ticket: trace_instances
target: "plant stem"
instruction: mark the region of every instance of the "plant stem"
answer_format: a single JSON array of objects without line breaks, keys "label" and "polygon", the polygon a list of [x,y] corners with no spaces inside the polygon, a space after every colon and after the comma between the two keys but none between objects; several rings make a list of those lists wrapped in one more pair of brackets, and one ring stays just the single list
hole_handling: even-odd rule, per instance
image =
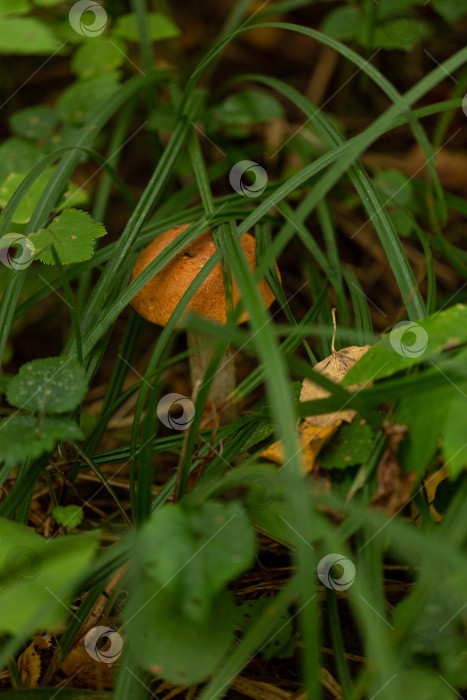
[{"label": "plant stem", "polygon": [[[208,400],[213,404],[216,411],[220,414],[221,423],[229,423],[237,417],[237,406],[231,404],[222,409],[222,407],[235,388],[236,384],[235,368],[232,351],[229,347],[226,351],[212,382],[209,393]],[[189,360],[191,378],[193,390],[197,387],[201,386],[211,377],[205,377],[206,371],[214,353],[212,339],[204,334],[193,331],[187,331],[187,337],[188,347],[191,352]]]}]

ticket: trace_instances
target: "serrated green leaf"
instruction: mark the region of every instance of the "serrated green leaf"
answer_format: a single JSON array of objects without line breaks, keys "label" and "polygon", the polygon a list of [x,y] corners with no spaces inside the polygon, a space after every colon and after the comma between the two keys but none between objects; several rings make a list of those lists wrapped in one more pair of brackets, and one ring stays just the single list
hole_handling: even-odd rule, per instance
[{"label": "serrated green leaf", "polygon": [[53,264],[54,260],[51,248],[54,245],[61,262],[67,264],[88,260],[92,257],[94,250],[94,240],[107,234],[103,225],[99,222],[93,220],[91,216],[85,212],[73,209],[69,209],[60,214],[47,228],[29,237],[35,247],[37,258],[46,264]]},{"label": "serrated green leaf", "polygon": [[165,587],[177,596],[181,608],[189,618],[198,621],[208,617],[212,599],[227,583],[245,570],[253,562],[255,551],[255,536],[244,510],[238,503],[223,504],[208,502],[193,510],[187,510],[179,505],[167,506],[155,512],[151,519],[141,530],[138,542],[139,557],[147,576],[154,580],[157,585]]},{"label": "serrated green leaf", "polygon": [[67,606],[70,602],[74,587],[85,571],[97,547],[96,534],[72,535],[47,541],[23,525],[1,518],[0,524],[0,604],[2,611],[0,618],[0,633],[17,634],[20,629],[25,638],[36,632],[56,629],[62,624],[69,614]]},{"label": "serrated green leaf", "polygon": [[20,138],[12,137],[0,145],[0,182],[4,181],[11,172],[28,172],[40,161],[43,156],[42,150],[35,144]]},{"label": "serrated green leaf", "polygon": [[54,357],[34,360],[22,366],[18,374],[10,381],[7,391],[7,399],[10,404],[19,408],[35,412],[54,413],[65,413],[75,409],[83,399],[87,389],[85,372],[75,359],[69,358]]},{"label": "serrated green leaf", "polygon": [[[48,168],[39,175],[25,194],[14,214],[13,218],[13,222],[19,224],[27,223],[31,217],[34,210],[42,194],[54,172],[54,168]],[[26,173],[11,172],[5,180],[0,183],[0,207],[4,208],[25,177]],[[78,188],[73,184],[69,183],[68,188],[57,205],[57,208],[63,208],[87,202],[88,194],[83,190]]]},{"label": "serrated green leaf", "polygon": [[81,507],[77,505],[69,505],[67,506],[56,506],[52,511],[52,516],[56,521],[56,522],[65,527],[77,527],[82,521],[84,517],[84,513]]},{"label": "serrated green leaf", "polygon": [[[145,17],[148,24],[149,36],[152,41],[156,41],[170,39],[179,36],[180,31],[173,21],[163,14],[158,13],[146,12]],[[118,17],[113,30],[115,35],[133,41],[139,41],[139,37],[137,29],[135,17],[133,13],[129,13]]]},{"label": "serrated green leaf", "polygon": [[53,130],[59,119],[59,111],[53,107],[40,105],[35,107],[28,107],[17,112],[11,116],[9,122],[11,130],[15,133],[28,139],[37,140],[41,139],[49,135]]},{"label": "serrated green leaf", "polygon": [[152,581],[147,580],[141,583],[132,593],[124,613],[124,620],[127,639],[134,656],[141,667],[161,676],[170,683],[189,685],[203,681],[212,673],[226,654],[233,640],[234,622],[234,606],[230,595],[224,591],[217,595],[207,618],[196,623],[185,616],[177,604],[177,600],[167,588],[160,588]]},{"label": "serrated green leaf", "polygon": [[78,425],[68,417],[46,417],[40,420],[35,416],[20,414],[7,418],[0,422],[0,464],[4,464],[12,469],[29,458],[35,459],[46,452],[53,452],[58,441],[83,439],[83,434]]},{"label": "serrated green leaf", "polygon": [[9,17],[2,17],[0,20],[0,53],[7,54],[49,54],[54,52],[58,49],[60,45],[50,28],[44,22],[32,17],[19,18]]},{"label": "serrated green leaf", "polygon": [[215,110],[214,114],[217,119],[228,125],[254,124],[267,122],[276,117],[280,117],[284,115],[283,107],[277,99],[267,93],[256,90],[245,90],[228,96]]},{"label": "serrated green leaf", "polygon": [[118,72],[112,72],[103,76],[99,76],[88,80],[76,82],[63,92],[58,100],[57,105],[60,111],[63,120],[72,125],[79,125],[89,120],[99,107],[105,104],[114,93],[119,89],[120,75]]},{"label": "serrated green leaf", "polygon": [[418,322],[408,322],[397,324],[390,333],[383,335],[379,341],[351,368],[343,380],[342,385],[346,386],[389,376],[404,369],[429,360],[436,356],[445,348],[453,348],[467,342],[467,306],[463,304],[457,304],[444,311],[437,312],[430,316]]},{"label": "serrated green leaf", "polygon": [[370,452],[374,437],[374,431],[366,422],[355,420],[351,423],[342,425],[337,433],[332,439],[331,443],[324,446],[319,456],[320,467],[324,469],[345,469],[348,467],[365,463]]},{"label": "serrated green leaf", "polygon": [[116,38],[110,38],[99,36],[88,40],[80,46],[74,54],[71,61],[71,69],[82,79],[86,79],[93,78],[100,75],[105,75],[121,66],[125,59],[125,44]]}]

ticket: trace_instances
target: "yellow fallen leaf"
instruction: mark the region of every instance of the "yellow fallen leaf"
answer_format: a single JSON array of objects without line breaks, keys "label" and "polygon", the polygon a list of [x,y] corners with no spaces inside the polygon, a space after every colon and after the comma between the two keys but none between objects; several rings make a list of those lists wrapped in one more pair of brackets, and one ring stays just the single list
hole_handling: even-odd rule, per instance
[{"label": "yellow fallen leaf", "polygon": [[[435,499],[436,491],[439,484],[444,480],[449,478],[449,474],[445,465],[441,469],[425,478],[424,483],[424,487],[429,505],[429,509],[431,517],[434,522],[441,522],[444,516],[437,511],[433,503]],[[421,527],[424,520],[414,499],[411,504],[411,516],[416,521],[417,526]]]},{"label": "yellow fallen leaf", "polygon": [[38,687],[42,671],[41,652],[50,648],[50,641],[40,636],[36,636],[31,643],[20,656],[17,664],[22,686],[29,688],[34,688]]},{"label": "yellow fallen leaf", "polygon": [[[315,366],[314,371],[318,372],[332,381],[339,384],[343,379],[348,371],[368,350],[370,345],[364,346],[351,346],[333,353]],[[309,416],[305,420],[315,426],[326,426],[338,420],[350,423],[355,418],[356,412],[352,409],[344,409],[344,410],[331,413],[314,416]],[[321,399],[329,397],[329,392],[306,377],[302,384],[302,388],[300,396],[300,401],[309,401]],[[350,392],[361,388],[364,385],[355,385],[347,388]]]},{"label": "yellow fallen leaf", "polygon": [[[356,412],[352,409],[348,409],[331,413],[306,417],[298,428],[304,472],[311,471],[322,448],[343,422],[350,422],[356,417]],[[315,366],[314,370],[326,376],[336,383],[340,383],[352,365],[366,353],[370,346],[366,345],[362,347],[352,346],[333,353]],[[329,397],[329,392],[307,378],[303,381],[300,397],[300,401],[309,401]],[[279,441],[272,444],[258,455],[278,464],[284,463],[285,459],[282,443]],[[353,391],[361,387],[362,385],[349,386],[349,391]]]}]

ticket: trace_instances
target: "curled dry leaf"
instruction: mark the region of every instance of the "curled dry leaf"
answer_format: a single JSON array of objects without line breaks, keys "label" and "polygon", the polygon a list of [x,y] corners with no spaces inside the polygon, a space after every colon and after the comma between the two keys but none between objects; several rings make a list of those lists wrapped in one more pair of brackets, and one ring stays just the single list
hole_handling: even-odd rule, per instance
[{"label": "curled dry leaf", "polygon": [[41,636],[36,636],[31,643],[20,656],[17,664],[22,686],[29,688],[34,688],[38,687],[42,672],[42,657],[50,648],[50,640]]},{"label": "curled dry leaf", "polygon": [[377,470],[377,479],[378,487],[377,492],[372,500],[372,504],[381,507],[390,514],[398,513],[410,500],[413,485],[416,479],[416,472],[403,473],[399,464],[397,455],[399,444],[407,433],[407,427],[403,425],[393,425],[385,424],[384,428],[388,441],[388,446],[379,463]]},{"label": "curled dry leaf", "polygon": [[[318,455],[324,445],[336,431],[343,422],[350,422],[356,417],[356,411],[348,409],[331,413],[306,417],[298,428],[301,448],[301,453],[304,471],[307,472],[312,470]],[[352,365],[366,353],[370,346],[366,345],[362,347],[352,346],[333,353],[324,360],[316,365],[313,369],[336,383],[340,383]],[[303,381],[300,397],[300,401],[310,401],[329,397],[329,392],[307,378]],[[284,454],[282,442],[275,442],[261,452],[259,456],[279,464],[284,462]],[[348,388],[349,391],[354,391],[365,385],[356,385]]]},{"label": "curled dry leaf", "polygon": [[[363,346],[352,346],[345,348],[333,353],[315,366],[314,371],[318,372],[326,377],[336,383],[340,383],[343,379],[349,370],[369,349],[370,345]],[[337,421],[341,421],[350,423],[355,418],[356,414],[355,410],[351,409],[344,410],[331,413],[314,416],[309,416],[305,420],[312,425],[319,426],[329,426]],[[302,384],[302,388],[300,396],[300,401],[309,401],[321,399],[329,397],[329,392],[318,385],[306,377]],[[354,391],[362,388],[364,384],[348,387],[348,391]]]}]

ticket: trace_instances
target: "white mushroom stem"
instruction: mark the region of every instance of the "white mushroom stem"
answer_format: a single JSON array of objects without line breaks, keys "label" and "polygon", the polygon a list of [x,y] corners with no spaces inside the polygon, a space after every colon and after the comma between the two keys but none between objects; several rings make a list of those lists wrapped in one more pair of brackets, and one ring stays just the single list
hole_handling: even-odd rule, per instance
[{"label": "white mushroom stem", "polygon": [[[236,386],[236,376],[232,350],[229,346],[221,361],[211,385],[208,397],[208,401],[212,403],[215,409],[220,415],[221,423],[229,423],[238,416],[237,405],[230,404],[224,409],[218,410],[224,405]],[[189,330],[187,336],[188,348],[191,352],[189,359],[191,379],[193,390],[202,386],[207,380],[206,371],[214,353],[213,340],[209,336]]]}]

